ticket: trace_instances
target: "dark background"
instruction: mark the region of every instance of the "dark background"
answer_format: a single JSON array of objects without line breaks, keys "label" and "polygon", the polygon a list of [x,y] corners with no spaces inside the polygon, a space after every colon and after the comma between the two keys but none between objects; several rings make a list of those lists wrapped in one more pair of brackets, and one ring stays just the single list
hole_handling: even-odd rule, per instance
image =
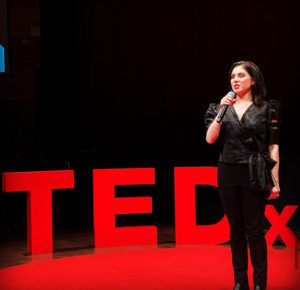
[{"label": "dark background", "polygon": [[[144,0],[66,1],[8,0],[11,55],[11,74],[0,77],[0,88],[1,172],[16,171],[65,169],[75,169],[75,189],[55,191],[53,195],[54,228],[92,228],[92,168],[156,167],[156,185],[119,187],[116,195],[152,195],[154,204],[154,215],[117,216],[117,225],[152,224],[174,226],[174,189],[173,168],[177,166],[217,166],[218,145],[207,145],[205,139],[204,114],[210,102],[218,102],[228,90],[228,70],[232,63],[239,60],[251,60],[259,66],[264,74],[269,96],[281,101],[283,105],[283,123],[282,127],[280,180],[282,191],[280,199],[270,202],[280,212],[285,205],[299,204],[298,184],[300,153],[298,141],[299,75],[299,19],[295,1],[286,1],[279,3],[272,1],[250,1]],[[2,233],[26,230],[26,198],[24,193],[0,193]],[[223,214],[216,188],[205,186],[197,186],[196,195],[199,225],[216,222]],[[298,210],[288,224],[294,230],[300,230],[300,214]]]},{"label": "dark background", "polygon": [[9,47],[8,38],[7,13],[7,0],[0,0],[0,44],[4,47],[5,59],[5,72],[8,72],[9,70]]}]

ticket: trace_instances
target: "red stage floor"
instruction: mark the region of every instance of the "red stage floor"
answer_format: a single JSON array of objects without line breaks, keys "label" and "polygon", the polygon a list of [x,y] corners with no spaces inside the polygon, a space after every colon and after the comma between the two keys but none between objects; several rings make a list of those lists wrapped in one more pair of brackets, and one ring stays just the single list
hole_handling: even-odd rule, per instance
[{"label": "red stage floor", "polygon": [[[32,263],[18,266],[11,267],[0,270],[0,289],[83,289],[204,289],[233,289],[233,278],[230,247],[223,246],[196,246],[168,248],[140,247],[95,250],[94,254],[41,261],[39,259],[49,258],[49,255],[36,255]],[[269,247],[268,252],[269,269],[268,276],[268,289],[279,290],[300,290],[300,268],[296,263],[298,258],[298,265],[300,258],[296,254],[295,249],[287,248],[280,250]],[[249,281],[252,289],[252,268],[249,261]]]}]

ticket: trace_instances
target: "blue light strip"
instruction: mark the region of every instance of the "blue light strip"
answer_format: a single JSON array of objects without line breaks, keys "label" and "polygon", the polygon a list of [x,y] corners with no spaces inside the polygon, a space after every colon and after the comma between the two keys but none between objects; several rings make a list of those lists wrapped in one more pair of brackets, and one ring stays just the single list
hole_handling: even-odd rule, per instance
[{"label": "blue light strip", "polygon": [[1,44],[0,47],[0,73],[3,72],[5,72],[5,55],[4,48]]}]

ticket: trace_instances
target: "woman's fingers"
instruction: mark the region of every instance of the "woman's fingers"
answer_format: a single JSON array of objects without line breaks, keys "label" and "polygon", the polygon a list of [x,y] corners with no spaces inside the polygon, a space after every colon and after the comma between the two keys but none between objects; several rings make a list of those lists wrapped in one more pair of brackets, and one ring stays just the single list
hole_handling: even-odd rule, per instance
[{"label": "woman's fingers", "polygon": [[275,187],[273,188],[272,188],[271,192],[268,198],[268,200],[273,199],[275,199],[279,197],[280,196],[279,191],[280,193],[280,189],[276,187]]},{"label": "woman's fingers", "polygon": [[226,95],[226,96],[221,99],[221,106],[227,105],[229,106],[235,103],[236,99],[231,96]]}]

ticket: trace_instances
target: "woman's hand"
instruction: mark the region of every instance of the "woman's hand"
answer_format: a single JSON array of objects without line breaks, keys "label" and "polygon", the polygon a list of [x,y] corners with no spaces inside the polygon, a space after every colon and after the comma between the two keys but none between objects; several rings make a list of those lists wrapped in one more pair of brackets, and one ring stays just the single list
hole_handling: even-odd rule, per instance
[{"label": "woman's hand", "polygon": [[231,106],[232,105],[236,102],[236,99],[233,97],[227,94],[227,95],[224,96],[221,100],[220,104],[220,108],[221,108],[225,105]]},{"label": "woman's hand", "polygon": [[279,197],[280,195],[279,196],[280,189],[279,185],[276,185],[271,189],[270,194],[268,198],[268,200],[275,199]]},{"label": "woman's hand", "polygon": [[275,199],[279,197],[280,188],[279,183],[279,161],[280,163],[279,156],[279,145],[277,144],[273,144],[269,146],[269,150],[270,156],[272,159],[276,161],[276,163],[274,167],[272,169],[272,175],[273,181],[275,186],[271,189],[270,194],[268,199]]}]

